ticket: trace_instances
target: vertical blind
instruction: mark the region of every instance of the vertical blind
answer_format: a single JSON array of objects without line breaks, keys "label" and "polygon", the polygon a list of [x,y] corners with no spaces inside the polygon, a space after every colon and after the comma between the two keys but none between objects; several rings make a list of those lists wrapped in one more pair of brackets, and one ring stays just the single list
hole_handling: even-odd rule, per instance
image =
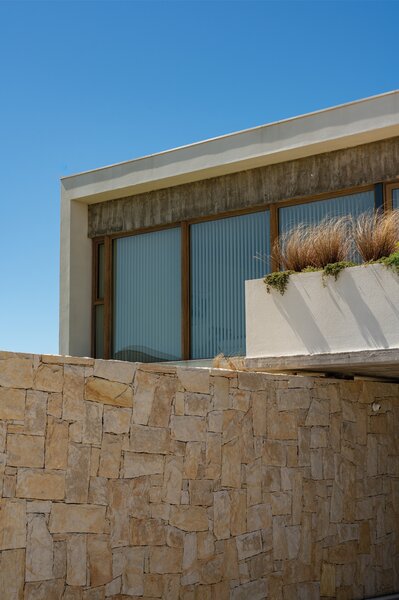
[{"label": "vertical blind", "polygon": [[392,201],[393,209],[398,209],[399,207],[399,188],[397,188],[392,190]]},{"label": "vertical blind", "polygon": [[181,359],[181,228],[172,228],[165,230],[121,238],[114,241],[113,348],[113,357],[117,359],[144,362]]},{"label": "vertical blind", "polygon": [[270,229],[269,210],[255,213],[193,224],[190,228],[190,255],[191,311],[190,319],[191,335],[191,358],[211,358],[222,352],[227,356],[245,354],[245,303],[244,280],[263,277],[269,270],[270,238]]},{"label": "vertical blind", "polygon": [[292,228],[300,224],[310,225],[315,224],[325,218],[348,216],[356,217],[365,212],[374,211],[374,190],[317,201],[279,208],[279,233],[282,234],[289,232]]}]

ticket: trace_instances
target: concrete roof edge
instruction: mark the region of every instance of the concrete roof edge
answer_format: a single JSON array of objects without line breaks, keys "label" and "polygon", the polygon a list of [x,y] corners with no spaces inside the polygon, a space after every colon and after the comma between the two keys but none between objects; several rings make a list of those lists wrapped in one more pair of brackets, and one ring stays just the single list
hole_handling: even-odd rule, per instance
[{"label": "concrete roof edge", "polygon": [[130,159],[92,169],[87,170],[60,177],[61,181],[68,179],[95,172],[108,169],[119,166],[151,158],[197,146],[243,134],[289,122],[310,117],[316,115],[359,104],[372,100],[392,95],[399,94],[399,89],[397,89],[352,101],[317,110],[287,118],[240,130],[194,142],[180,146]]}]

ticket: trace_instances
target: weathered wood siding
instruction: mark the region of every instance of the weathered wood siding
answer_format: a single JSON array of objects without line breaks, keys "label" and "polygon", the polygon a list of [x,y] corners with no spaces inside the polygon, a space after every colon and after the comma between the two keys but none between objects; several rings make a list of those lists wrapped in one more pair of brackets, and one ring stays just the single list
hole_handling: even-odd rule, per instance
[{"label": "weathered wood siding", "polygon": [[146,193],[89,206],[89,236],[94,237],[105,234],[132,231],[140,228],[161,225],[223,212],[317,194],[337,191],[347,188],[395,179],[399,174],[399,137],[288,162],[277,164]]}]

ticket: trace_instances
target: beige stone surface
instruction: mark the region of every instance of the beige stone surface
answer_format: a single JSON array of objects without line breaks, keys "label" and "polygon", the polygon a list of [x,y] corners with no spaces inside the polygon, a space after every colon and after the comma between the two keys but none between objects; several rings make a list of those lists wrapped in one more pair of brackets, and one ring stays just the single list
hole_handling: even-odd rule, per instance
[{"label": "beige stone surface", "polygon": [[68,423],[64,421],[56,419],[49,415],[47,423],[47,428],[45,450],[45,467],[49,469],[66,469],[68,460],[68,436],[69,430]]},{"label": "beige stone surface", "polygon": [[106,405],[104,408],[104,433],[124,434],[129,432],[130,423],[132,416],[132,410],[128,408],[125,409]]},{"label": "beige stone surface", "polygon": [[105,507],[101,506],[82,504],[68,504],[54,503],[50,515],[49,530],[53,533],[103,533],[105,529]]},{"label": "beige stone surface", "polygon": [[18,434],[9,434],[7,437],[7,449],[8,457],[7,461],[10,466],[23,467],[44,467],[44,438],[38,436]]},{"label": "beige stone surface", "polygon": [[14,388],[21,388],[28,389],[33,387],[33,363],[30,357],[25,358],[25,357],[13,355],[15,356],[10,356],[0,357],[0,386]]},{"label": "beige stone surface", "polygon": [[129,478],[134,477],[138,477],[163,473],[164,465],[164,456],[155,454],[146,454],[130,452],[124,452],[124,477]]},{"label": "beige stone surface", "polygon": [[[398,385],[367,381],[340,381],[329,379],[151,365],[135,365],[59,357],[44,358],[0,353],[0,369],[8,370],[7,385],[0,384],[0,472],[2,496],[0,503],[0,591],[19,600],[97,600],[134,598],[176,600],[225,600],[269,597],[278,600],[349,599],[382,595],[396,590],[394,565],[398,562],[399,510]],[[23,360],[33,374],[27,388],[12,380],[9,359]],[[117,390],[131,398],[127,407],[118,405]]]},{"label": "beige stone surface", "polygon": [[22,548],[26,548],[26,501],[22,500],[6,499],[2,499],[0,502],[0,550],[4,550]]},{"label": "beige stone surface", "polygon": [[26,394],[25,390],[0,387],[0,420],[12,420],[23,421],[25,416],[25,400]]},{"label": "beige stone surface", "polygon": [[26,498],[44,500],[63,500],[65,496],[65,472],[56,470],[29,469],[19,469],[17,477],[16,496],[20,498]]},{"label": "beige stone surface", "polygon": [[201,442],[206,440],[206,423],[202,418],[194,416],[171,416],[171,433],[172,439],[189,442],[194,442],[196,441]]},{"label": "beige stone surface", "polygon": [[208,518],[206,509],[204,507],[194,506],[171,506],[170,523],[174,526],[185,531],[203,531],[208,529]]},{"label": "beige stone surface", "polygon": [[82,534],[75,534],[67,537],[66,553],[67,563],[66,583],[71,586],[85,586],[87,582],[87,574],[86,570],[87,566],[86,559],[87,561],[87,536]]},{"label": "beige stone surface", "polygon": [[91,377],[86,381],[85,388],[85,399],[115,406],[127,407],[131,407],[133,403],[133,398],[132,389],[128,385],[95,377]]},{"label": "beige stone surface", "polygon": [[48,530],[45,515],[32,515],[28,520],[27,533],[26,562],[26,581],[34,581],[49,580],[54,577],[53,570],[53,539]]},{"label": "beige stone surface", "polygon": [[112,552],[109,537],[101,535],[87,535],[87,547],[89,566],[90,587],[95,587],[104,585],[112,581]]},{"label": "beige stone surface", "polygon": [[63,367],[60,365],[53,365],[41,363],[34,373],[34,387],[35,389],[47,392],[62,392],[63,388]]},{"label": "beige stone surface", "polygon": [[9,550],[1,552],[0,569],[0,597],[5,600],[23,600],[24,596],[25,572],[25,549],[17,549],[15,550]]}]

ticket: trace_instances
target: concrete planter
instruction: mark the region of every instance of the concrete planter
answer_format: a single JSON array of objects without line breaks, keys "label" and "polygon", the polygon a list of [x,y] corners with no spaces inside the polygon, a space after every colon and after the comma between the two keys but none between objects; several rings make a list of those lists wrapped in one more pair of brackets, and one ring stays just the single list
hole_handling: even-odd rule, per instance
[{"label": "concrete planter", "polygon": [[321,272],[296,274],[290,277],[287,289],[284,295],[273,289],[268,294],[263,280],[246,281],[246,330],[247,358],[310,355],[381,349],[399,349],[399,277],[394,271],[382,265],[365,265],[342,270],[336,282],[333,277],[327,277],[323,283]]}]

